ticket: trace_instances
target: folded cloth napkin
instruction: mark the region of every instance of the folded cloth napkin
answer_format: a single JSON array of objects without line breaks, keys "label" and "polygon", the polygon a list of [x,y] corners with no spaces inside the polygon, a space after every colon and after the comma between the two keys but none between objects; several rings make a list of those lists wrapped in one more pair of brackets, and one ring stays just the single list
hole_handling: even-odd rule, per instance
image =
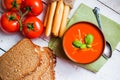
[{"label": "folded cloth napkin", "polygon": [[[113,51],[120,40],[120,24],[117,23],[106,17],[102,15],[100,15],[103,31],[104,34],[107,41],[109,41],[110,45],[111,43],[112,49]],[[67,29],[68,28],[72,25],[78,22],[83,21],[87,21],[95,24],[98,25],[94,14],[92,10],[94,10],[84,4],[81,4],[78,8],[77,10],[69,21],[67,25]],[[58,57],[64,57],[62,58],[67,59],[67,57],[66,57],[64,52],[62,48],[62,39],[56,38],[51,38],[50,42],[49,43],[49,48],[51,48]],[[77,64],[80,66],[93,72],[98,72],[103,65],[107,62],[107,58],[106,60],[102,55],[99,59],[92,63],[84,65],[80,64]]]}]

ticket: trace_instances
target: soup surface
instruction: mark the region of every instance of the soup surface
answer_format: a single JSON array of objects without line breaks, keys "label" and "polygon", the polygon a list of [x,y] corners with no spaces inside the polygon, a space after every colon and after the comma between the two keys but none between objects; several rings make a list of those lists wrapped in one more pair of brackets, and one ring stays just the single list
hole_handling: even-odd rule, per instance
[{"label": "soup surface", "polygon": [[[63,48],[66,54],[69,58],[75,62],[80,63],[87,64],[85,63],[90,63],[94,61],[99,58],[102,54],[104,49],[105,41],[104,36],[103,36],[101,31],[94,25],[90,23],[86,22],[81,22],[77,23],[71,26],[66,32],[63,38]],[[74,44],[72,44],[74,40],[79,40],[83,43],[85,43],[85,36],[88,34],[92,34],[94,38],[94,39],[91,45],[93,47],[82,49],[76,47],[72,45]]]}]

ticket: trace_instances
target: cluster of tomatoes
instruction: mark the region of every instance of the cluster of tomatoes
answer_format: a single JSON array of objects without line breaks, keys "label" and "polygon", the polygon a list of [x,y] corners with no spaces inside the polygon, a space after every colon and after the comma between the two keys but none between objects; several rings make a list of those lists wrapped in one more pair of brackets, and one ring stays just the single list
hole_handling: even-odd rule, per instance
[{"label": "cluster of tomatoes", "polygon": [[43,24],[40,19],[39,20],[36,16],[40,14],[43,10],[43,5],[41,0],[2,0],[2,6],[5,12],[2,15],[0,19],[0,22],[1,26],[0,26],[3,31],[10,33],[14,33],[20,31],[22,32],[22,34],[29,38],[35,38],[41,36],[42,32],[43,34],[44,27],[43,29]]}]

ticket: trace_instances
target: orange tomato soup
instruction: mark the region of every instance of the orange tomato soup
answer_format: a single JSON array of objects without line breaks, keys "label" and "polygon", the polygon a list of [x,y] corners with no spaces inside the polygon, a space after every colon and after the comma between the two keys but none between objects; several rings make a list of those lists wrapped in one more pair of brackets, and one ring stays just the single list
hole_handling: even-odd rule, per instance
[{"label": "orange tomato soup", "polygon": [[[66,32],[63,38],[63,48],[66,54],[71,60],[75,62],[84,64],[89,63],[90,63],[96,60],[102,55],[104,48],[105,44],[105,40],[103,35],[101,31],[94,25],[88,22],[80,22],[78,23],[77,23],[70,27]],[[72,45],[72,42],[77,39],[83,41],[81,42],[85,43],[84,39],[87,34],[92,34],[94,37],[94,39],[91,45],[93,46],[90,48],[81,49],[77,48],[76,47]]]}]

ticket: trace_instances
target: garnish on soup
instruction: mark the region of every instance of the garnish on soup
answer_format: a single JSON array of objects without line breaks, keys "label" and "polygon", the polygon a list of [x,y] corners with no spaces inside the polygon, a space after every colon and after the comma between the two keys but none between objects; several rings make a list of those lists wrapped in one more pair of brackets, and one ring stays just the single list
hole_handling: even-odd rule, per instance
[{"label": "garnish on soup", "polygon": [[87,34],[84,39],[84,42],[86,43],[82,43],[82,41],[78,40],[74,40],[72,43],[74,47],[82,49],[91,48],[93,46],[91,44],[93,43],[94,37],[92,34]]}]

